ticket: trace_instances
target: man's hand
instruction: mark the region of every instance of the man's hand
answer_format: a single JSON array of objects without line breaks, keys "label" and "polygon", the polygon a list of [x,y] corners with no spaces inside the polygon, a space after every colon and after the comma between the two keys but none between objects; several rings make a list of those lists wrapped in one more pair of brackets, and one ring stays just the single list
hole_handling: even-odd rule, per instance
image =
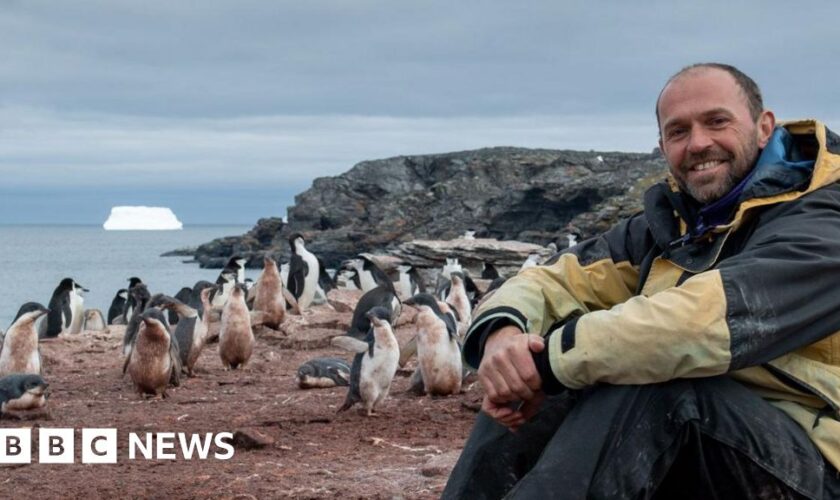
[{"label": "man's hand", "polygon": [[542,383],[530,352],[541,352],[544,348],[543,339],[538,335],[524,334],[514,326],[507,326],[490,335],[485,343],[484,354],[478,372],[480,382],[485,391],[487,400],[499,407],[515,401],[529,401],[535,397],[535,393],[539,391]]},{"label": "man's hand", "polygon": [[484,412],[500,424],[505,426],[514,432],[529,419],[535,415],[545,398],[545,394],[541,391],[536,393],[533,399],[520,403],[512,403],[500,405],[491,402],[487,396],[485,396],[481,407]]}]

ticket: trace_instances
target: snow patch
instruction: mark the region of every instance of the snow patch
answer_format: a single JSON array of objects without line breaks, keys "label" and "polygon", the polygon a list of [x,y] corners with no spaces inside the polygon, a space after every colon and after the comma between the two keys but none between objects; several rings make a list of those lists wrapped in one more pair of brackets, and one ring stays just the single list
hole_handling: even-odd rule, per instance
[{"label": "snow patch", "polygon": [[104,230],[181,230],[184,226],[177,218],[170,208],[164,207],[127,206],[112,207],[109,217],[103,225]]}]

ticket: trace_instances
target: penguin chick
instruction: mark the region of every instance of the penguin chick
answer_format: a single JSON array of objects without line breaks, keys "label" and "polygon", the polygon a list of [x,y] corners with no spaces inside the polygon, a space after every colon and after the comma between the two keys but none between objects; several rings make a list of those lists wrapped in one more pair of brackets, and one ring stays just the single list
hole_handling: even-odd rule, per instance
[{"label": "penguin chick", "polygon": [[264,257],[264,268],[259,280],[259,282],[254,299],[253,310],[262,313],[262,323],[272,329],[278,329],[285,316],[286,308],[286,302],[283,291],[284,287],[280,273],[274,260],[269,257]]},{"label": "penguin chick", "polygon": [[82,327],[82,330],[87,331],[96,331],[98,332],[105,331],[107,328],[103,314],[99,309],[86,309],[84,312],[84,319]]},{"label": "penguin chick", "polygon": [[462,363],[460,347],[457,341],[457,328],[451,316],[444,314],[433,296],[426,294],[417,294],[404,303],[418,308],[416,323],[418,330],[416,342],[417,346],[418,369],[422,379],[424,392],[431,395],[446,395],[455,394],[460,391],[462,378]]},{"label": "penguin chick", "polygon": [[235,369],[246,364],[252,355],[255,340],[251,325],[249,312],[245,300],[245,292],[241,286],[235,286],[232,291],[223,309],[221,319],[221,327],[219,337],[219,353],[224,369]]},{"label": "penguin chick", "polygon": [[371,324],[371,328],[365,341],[359,341],[350,337],[344,337],[348,343],[354,342],[352,350],[356,352],[351,369],[350,378],[350,386],[344,403],[337,412],[345,411],[359,401],[363,403],[367,416],[373,416],[375,408],[386,398],[389,392],[391,383],[396,372],[399,358],[399,347],[389,322],[391,312],[385,307],[375,307],[368,312],[367,316]]},{"label": "penguin chick", "polygon": [[449,293],[446,299],[446,303],[450,305],[457,314],[458,320],[458,337],[462,339],[472,321],[471,313],[472,309],[471,303],[467,293],[464,275],[462,272],[453,272],[451,275],[451,284]]},{"label": "penguin chick", "polygon": [[41,374],[41,360],[39,345],[38,333],[35,326],[37,320],[49,312],[45,307],[38,303],[30,302],[23,305],[18,312],[18,316],[6,333],[4,341],[0,349],[0,376],[14,373],[31,374]]},{"label": "penguin chick", "polygon": [[177,343],[169,332],[164,315],[160,309],[153,306],[139,315],[140,323],[135,341],[126,359],[123,372],[127,370],[137,390],[141,395],[146,394],[159,395],[165,398],[167,387],[171,381],[174,386],[179,385],[181,369]]},{"label": "penguin chick", "polygon": [[32,374],[12,374],[0,378],[0,414],[10,411],[23,411],[41,408],[46,404],[46,400],[48,384],[43,379],[40,375]]}]

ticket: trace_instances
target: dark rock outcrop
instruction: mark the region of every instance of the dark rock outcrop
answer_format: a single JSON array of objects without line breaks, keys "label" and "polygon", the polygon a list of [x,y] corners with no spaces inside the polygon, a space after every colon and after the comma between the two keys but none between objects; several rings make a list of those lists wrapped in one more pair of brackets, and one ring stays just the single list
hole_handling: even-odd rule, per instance
[{"label": "dark rock outcrop", "polygon": [[261,256],[269,251],[276,257],[288,257],[288,234],[302,232],[310,242],[307,246],[331,267],[337,266],[340,261],[361,252],[384,250],[415,239],[453,239],[470,229],[479,237],[524,241],[544,245],[555,241],[560,248],[566,247],[566,234],[572,230],[584,238],[604,231],[618,220],[641,209],[641,197],[645,188],[665,175],[666,167],[660,154],[566,151],[501,147],[454,153],[402,157],[362,162],[340,176],[315,179],[311,188],[295,197],[295,206],[288,208],[288,225],[276,218],[263,219],[245,236],[219,239],[197,248],[196,259],[205,267],[221,267],[230,255],[236,253],[249,257],[249,265],[261,266]]}]

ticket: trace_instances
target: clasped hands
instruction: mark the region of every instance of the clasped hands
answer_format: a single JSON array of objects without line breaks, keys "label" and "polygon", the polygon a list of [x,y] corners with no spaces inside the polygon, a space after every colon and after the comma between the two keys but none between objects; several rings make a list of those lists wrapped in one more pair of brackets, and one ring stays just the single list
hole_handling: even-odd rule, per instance
[{"label": "clasped hands", "polygon": [[541,390],[542,382],[531,353],[541,353],[545,347],[543,338],[533,334],[524,334],[516,327],[508,326],[498,330],[489,336],[485,342],[484,353],[478,372],[478,378],[485,391],[485,396],[482,403],[482,410],[496,421],[514,431],[534,415],[545,398],[545,393]]}]

